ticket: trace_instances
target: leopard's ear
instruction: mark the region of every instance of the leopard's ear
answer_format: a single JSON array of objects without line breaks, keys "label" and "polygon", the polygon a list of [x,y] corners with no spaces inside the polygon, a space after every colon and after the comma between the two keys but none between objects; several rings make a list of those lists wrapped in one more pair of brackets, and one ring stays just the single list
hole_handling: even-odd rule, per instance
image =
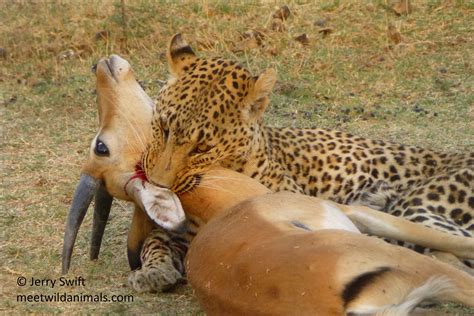
[{"label": "leopard's ear", "polygon": [[246,98],[247,111],[248,119],[259,120],[263,114],[269,102],[269,96],[275,84],[277,79],[277,75],[276,70],[271,68],[266,70],[257,77],[254,78],[254,82],[253,86],[250,86],[250,90]]},{"label": "leopard's ear", "polygon": [[182,35],[178,33],[173,36],[169,44],[167,54],[170,72],[173,76],[177,77],[188,70],[189,66],[194,62],[197,57],[187,42],[183,39]]}]

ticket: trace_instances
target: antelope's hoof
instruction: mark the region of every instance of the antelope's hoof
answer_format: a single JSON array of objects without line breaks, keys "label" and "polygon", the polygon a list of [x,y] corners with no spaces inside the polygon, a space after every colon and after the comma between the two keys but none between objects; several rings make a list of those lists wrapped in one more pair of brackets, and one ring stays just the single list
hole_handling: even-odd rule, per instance
[{"label": "antelope's hoof", "polygon": [[140,293],[145,292],[164,292],[168,291],[176,285],[180,281],[183,279],[183,275],[171,265],[159,265],[155,266],[149,267],[144,267],[141,269],[132,272],[129,277],[128,280],[129,285],[136,291]]}]

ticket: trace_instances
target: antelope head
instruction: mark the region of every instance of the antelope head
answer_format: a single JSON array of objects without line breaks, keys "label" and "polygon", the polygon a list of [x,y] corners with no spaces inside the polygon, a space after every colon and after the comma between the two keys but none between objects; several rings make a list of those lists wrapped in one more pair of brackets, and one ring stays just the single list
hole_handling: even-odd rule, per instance
[{"label": "antelope head", "polygon": [[97,259],[99,252],[102,238],[108,218],[113,198],[134,201],[134,195],[126,192],[124,188],[134,172],[135,167],[151,135],[151,121],[154,104],[135,79],[130,64],[125,60],[113,54],[109,59],[101,59],[94,68],[97,79],[97,90],[99,117],[99,129],[91,143],[89,156],[82,169],[79,183],[76,189],[68,216],[66,225],[62,256],[62,273],[66,274],[69,268],[72,252],[77,234],[91,201],[95,197],[95,207],[94,211],[90,253],[91,259]]}]

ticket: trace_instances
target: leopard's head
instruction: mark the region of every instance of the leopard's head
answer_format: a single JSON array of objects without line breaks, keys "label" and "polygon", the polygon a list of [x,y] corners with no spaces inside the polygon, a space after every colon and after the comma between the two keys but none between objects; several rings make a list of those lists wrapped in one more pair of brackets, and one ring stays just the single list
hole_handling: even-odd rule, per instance
[{"label": "leopard's head", "polygon": [[268,69],[258,76],[254,76],[236,62],[220,58],[198,58],[179,34],[173,37],[168,48],[168,59],[171,78],[159,94],[152,122],[153,137],[142,159],[143,168],[149,181],[156,185],[169,188],[176,192],[186,192],[199,182],[200,174],[214,165],[227,165],[234,162],[244,162],[259,130],[263,113],[269,101],[268,97],[276,81],[276,72],[272,69]]}]

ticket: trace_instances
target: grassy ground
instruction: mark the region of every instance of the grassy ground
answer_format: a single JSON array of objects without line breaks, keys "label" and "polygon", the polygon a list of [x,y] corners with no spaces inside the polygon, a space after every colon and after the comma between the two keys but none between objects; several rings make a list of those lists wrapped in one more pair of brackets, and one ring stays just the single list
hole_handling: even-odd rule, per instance
[{"label": "grassy ground", "polygon": [[[60,275],[60,256],[65,218],[81,165],[87,156],[89,144],[97,126],[93,76],[88,69],[102,56],[117,53],[129,60],[151,96],[156,95],[160,80],[166,78],[165,46],[170,36],[179,30],[201,54],[208,56],[223,55],[237,59],[256,74],[270,65],[279,71],[279,80],[267,118],[269,124],[335,128],[366,136],[449,151],[474,150],[474,21],[474,4],[469,1],[416,1],[410,13],[404,14],[389,1],[335,1],[270,3],[243,2],[235,3],[203,1],[178,4],[174,1],[126,1],[124,8],[119,2],[37,3],[0,1],[0,104],[2,133],[1,254],[1,311],[7,313],[42,312],[90,312],[186,314],[199,314],[199,308],[186,286],[171,294],[135,294],[126,285],[128,270],[125,247],[126,232],[130,219],[130,209],[126,203],[116,203],[113,209],[100,260],[92,263],[87,257],[91,216],[87,216],[75,249],[70,277],[81,276],[86,279],[85,286],[67,287],[18,287],[18,276],[57,279]],[[51,294],[56,292],[95,294],[133,294],[134,303],[18,303],[17,294]],[[291,12],[281,32],[270,30],[271,14],[281,4],[288,4]],[[452,306],[440,308],[461,315],[474,311]],[[242,41],[242,33],[255,29],[259,40],[249,39]],[[308,41],[299,42],[293,38],[306,33]]]}]

